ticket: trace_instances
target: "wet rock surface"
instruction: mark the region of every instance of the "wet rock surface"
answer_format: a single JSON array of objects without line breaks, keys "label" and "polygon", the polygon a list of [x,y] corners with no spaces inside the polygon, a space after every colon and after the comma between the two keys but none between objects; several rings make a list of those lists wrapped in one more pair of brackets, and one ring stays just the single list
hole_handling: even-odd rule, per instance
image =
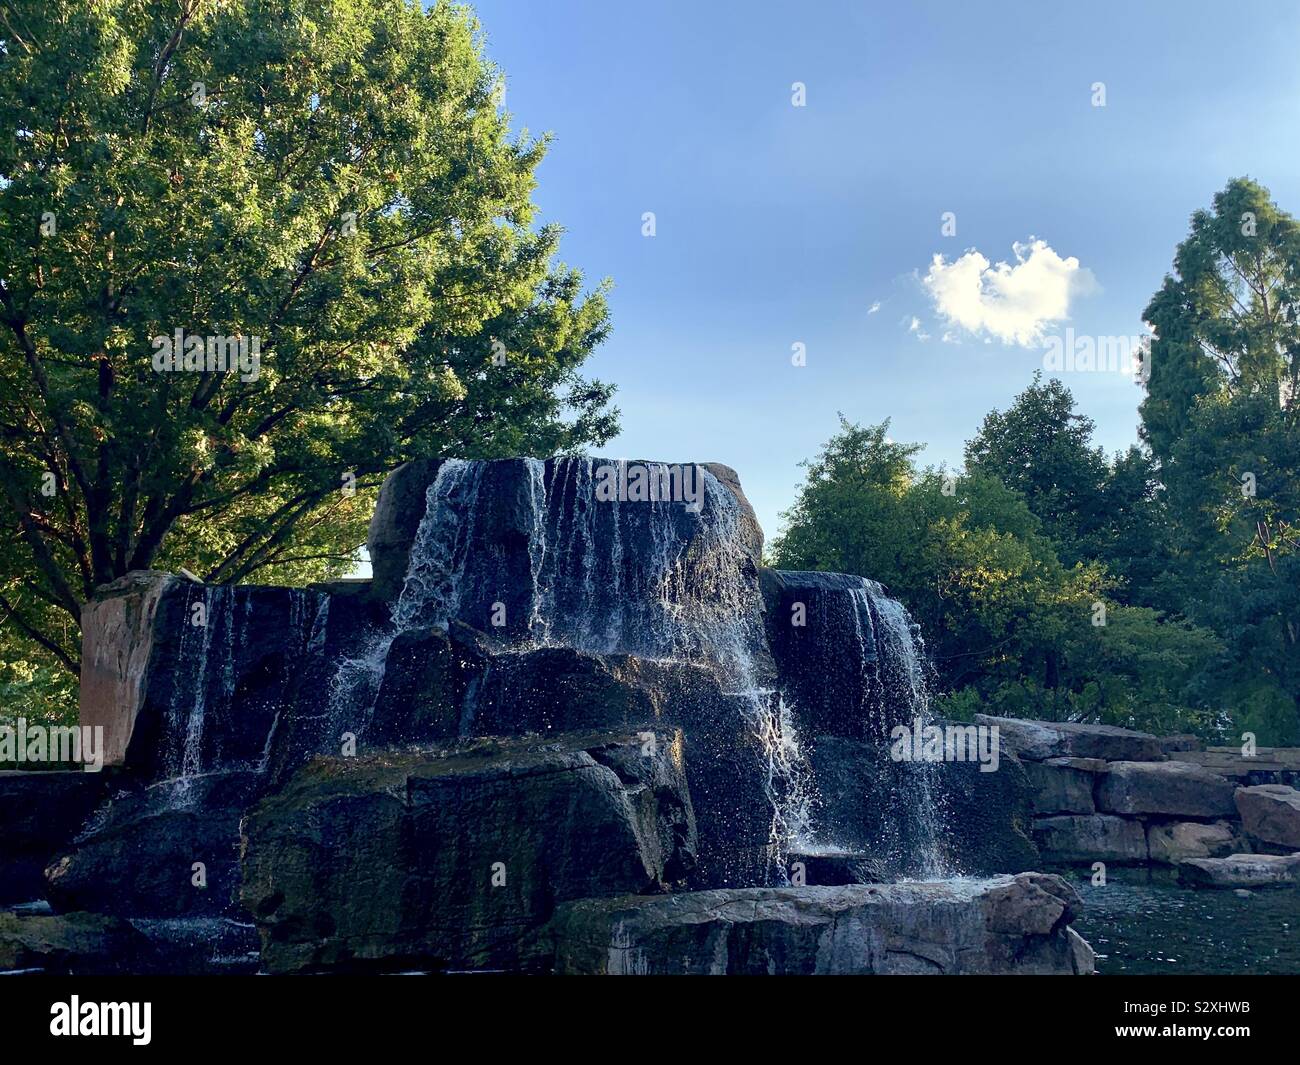
[{"label": "wet rock surface", "polygon": [[695,826],[675,736],[631,737],[557,737],[549,742],[478,741],[443,752],[390,753],[353,760],[317,760],[249,814],[244,829],[243,902],[263,933],[262,964],[272,972],[380,968],[482,969],[527,968],[541,964],[528,942],[559,902],[592,894],[663,891],[687,877],[694,865]]},{"label": "wet rock surface", "polygon": [[[839,845],[874,855],[876,868],[896,877],[899,873],[919,874],[908,858],[932,843],[939,845],[938,857],[947,867],[969,876],[1020,871],[1035,866],[1039,854],[1030,836],[1032,789],[1024,768],[1015,758],[1003,757],[996,772],[981,773],[977,762],[947,763],[929,766],[892,760],[888,747],[831,736],[815,737],[811,758],[818,786],[818,823],[826,838]],[[933,821],[921,819],[926,809],[902,800],[922,789],[929,789]]]},{"label": "wet rock surface", "polygon": [[54,856],[69,845],[108,790],[113,775],[107,772],[91,773],[75,770],[47,772],[0,771],[0,868],[0,906],[44,897],[44,868]]},{"label": "wet rock surface", "polygon": [[1058,877],[1027,874],[984,881],[797,888],[748,888],[642,898],[588,899],[560,906],[549,932],[556,950],[556,972],[575,974],[743,974],[747,975],[1020,973],[1025,974],[1074,974],[1092,972],[1091,950],[1067,929],[1080,904],[1074,890]]},{"label": "wet rock surface", "polygon": [[244,812],[262,790],[264,777],[237,770],[116,793],[105,803],[68,850],[53,858],[45,871],[46,895],[59,911],[83,910],[129,917],[213,917],[237,914],[239,824]]},{"label": "wet rock surface", "polygon": [[148,940],[123,920],[102,914],[82,913],[25,915],[0,912],[0,972],[36,972],[67,975],[96,975],[128,973],[140,969],[150,950]]}]

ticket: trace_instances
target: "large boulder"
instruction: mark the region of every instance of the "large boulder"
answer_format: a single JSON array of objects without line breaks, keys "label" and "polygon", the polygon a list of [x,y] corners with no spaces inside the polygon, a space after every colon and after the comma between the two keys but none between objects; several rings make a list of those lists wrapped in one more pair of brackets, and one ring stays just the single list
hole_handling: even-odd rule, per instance
[{"label": "large boulder", "polygon": [[436,459],[417,459],[400,466],[386,477],[380,490],[368,529],[367,548],[375,589],[380,598],[389,601],[396,600],[405,578],[410,551],[425,510],[426,493],[442,462]]},{"label": "large boulder", "polygon": [[768,638],[784,689],[791,697],[802,734],[809,736],[827,735],[882,744],[888,742],[894,725],[912,726],[917,708],[917,687],[923,680],[911,670],[924,669],[919,632],[897,602],[888,597],[881,586],[858,576],[839,573],[763,570],[762,579]]},{"label": "large boulder", "polygon": [[[418,460],[398,468],[384,482],[369,529],[368,543],[376,594],[385,601],[397,601],[407,581],[425,579],[426,561],[438,558],[443,547],[456,559],[454,616],[477,628],[487,629],[494,614],[502,621],[490,634],[513,640],[545,625],[562,641],[593,647],[607,635],[615,638],[609,647],[633,634],[610,628],[617,618],[638,626],[627,610],[639,606],[626,594],[668,551],[689,559],[716,527],[711,509],[726,510],[737,561],[756,588],[763,543],[761,530],[733,469],[716,463],[668,464],[592,457],[563,457],[543,460],[511,458],[469,464],[457,461]],[[688,509],[685,500],[603,500],[596,495],[608,471],[652,470],[667,475],[672,471],[708,483],[709,496],[699,510]],[[441,523],[423,523],[431,505],[441,510]],[[433,580],[446,579],[450,574],[429,572]],[[418,539],[423,550],[410,565]]]},{"label": "large boulder", "polygon": [[95,815],[71,848],[54,859],[46,870],[46,895],[60,911],[86,911],[130,917],[216,917],[237,914],[239,823],[244,811],[259,793],[264,778],[250,772],[226,772],[179,780],[114,795]]},{"label": "large boulder", "polygon": [[1033,826],[1034,839],[1045,861],[1068,863],[1090,863],[1094,862],[1141,863],[1148,860],[1146,835],[1141,822],[1113,816],[1095,814],[1091,815],[1063,815],[1035,819]]},{"label": "large boulder", "polygon": [[144,701],[155,637],[155,616],[164,595],[183,582],[168,574],[149,571],[135,571],[99,589],[97,597],[82,608],[82,662],[80,682],[80,724],[104,729],[106,765],[122,765],[134,730],[135,719]]},{"label": "large boulder", "polygon": [[1220,858],[1189,859],[1178,866],[1180,882],[1196,887],[1245,889],[1300,886],[1300,852],[1289,855],[1238,854]]},{"label": "large boulder", "polygon": [[1058,814],[1090,814],[1095,812],[1094,785],[1098,773],[1105,769],[1106,763],[1098,759],[1061,757],[1038,762],[1025,760],[1024,767],[1033,791],[1033,809],[1035,814],[1042,816]]},{"label": "large boulder", "polygon": [[1150,861],[1174,866],[1192,858],[1222,858],[1243,850],[1244,842],[1232,824],[1224,820],[1212,823],[1194,822],[1172,822],[1152,823],[1146,826]]},{"label": "large boulder", "polygon": [[361,969],[517,969],[546,965],[532,940],[559,902],[590,895],[661,891],[688,876],[695,860],[695,827],[683,772],[681,735],[654,733],[471,741],[441,750],[380,753],[354,759],[316,759],[248,814],[244,827],[242,900],[262,932],[264,968],[273,972]]},{"label": "large boulder", "polygon": [[481,634],[456,622],[448,629],[437,626],[413,629],[397,634],[388,647],[371,717],[364,727],[359,720],[356,727],[364,732],[365,745],[378,747],[452,739],[475,730],[470,719],[486,668],[487,654],[480,641]]},{"label": "large boulder", "polygon": [[1125,815],[1158,815],[1183,818],[1218,818],[1235,815],[1236,810],[1233,800],[1234,785],[1227,779],[1193,764],[1175,761],[1160,763],[1120,761],[1112,762],[1098,783],[1097,794],[1098,810]]},{"label": "large boulder", "polygon": [[976,714],[975,722],[989,727],[997,726],[1005,749],[1010,748],[1022,759],[1038,761],[1061,757],[1094,758],[1110,761],[1160,761],[1166,758],[1157,737],[1151,734],[1100,724],[1036,721]]},{"label": "large boulder", "polygon": [[1092,973],[1092,951],[1067,927],[1079,910],[1078,895],[1058,877],[1029,873],[990,880],[825,887],[731,889],[677,895],[580,900],[560,906],[549,930],[554,945],[556,972],[568,974],[743,974],[747,975],[1020,973],[1041,975]]},{"label": "large boulder", "polygon": [[0,771],[0,906],[44,897],[44,868],[57,853],[67,847],[105,794],[111,778],[111,773],[76,770],[46,772]]},{"label": "large boulder", "polygon": [[65,975],[128,974],[137,971],[141,961],[151,952],[146,938],[121,919],[105,915],[85,913],[24,915],[0,912],[0,972],[36,972]]},{"label": "large boulder", "polygon": [[1252,837],[1266,844],[1291,850],[1300,849],[1300,791],[1290,786],[1267,784],[1237,789],[1234,796],[1235,805],[1240,814],[1244,830]]}]

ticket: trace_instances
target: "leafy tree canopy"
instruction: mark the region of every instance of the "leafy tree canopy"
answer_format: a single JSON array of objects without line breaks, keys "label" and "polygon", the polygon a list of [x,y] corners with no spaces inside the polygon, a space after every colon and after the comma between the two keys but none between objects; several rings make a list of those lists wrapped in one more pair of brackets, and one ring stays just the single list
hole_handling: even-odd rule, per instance
[{"label": "leafy tree canopy", "polygon": [[[5,0],[0,26],[0,613],[10,663],[50,655],[75,671],[79,609],[97,586],[133,569],[185,567],[211,581],[301,582],[347,571],[363,538],[374,486],[396,465],[416,455],[550,453],[606,440],[617,429],[610,388],[577,372],[608,329],[603,289],[586,295],[580,274],[555,262],[558,230],[534,227],[531,191],[546,141],[512,133],[493,96],[500,74],[483,59],[477,25],[462,7],[396,0]],[[203,340],[202,362],[160,371],[155,360],[175,332]],[[246,364],[225,363],[208,359],[207,338],[243,338]],[[253,338],[260,360],[249,373]]]}]

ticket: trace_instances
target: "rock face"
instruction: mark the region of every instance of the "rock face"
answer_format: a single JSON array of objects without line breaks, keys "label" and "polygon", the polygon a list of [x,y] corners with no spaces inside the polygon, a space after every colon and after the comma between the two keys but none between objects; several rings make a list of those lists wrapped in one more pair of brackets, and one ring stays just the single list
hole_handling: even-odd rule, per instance
[{"label": "rock face", "polygon": [[1240,813],[1245,831],[1254,838],[1268,845],[1300,851],[1300,791],[1291,787],[1279,785],[1260,785],[1237,789],[1234,798],[1236,807]]},{"label": "rock face", "polygon": [[[877,875],[926,874],[908,866],[908,856],[924,851],[929,843],[937,845],[943,865],[968,875],[1016,872],[1032,867],[1039,857],[1030,836],[1032,789],[1023,767],[1014,757],[1002,757],[997,772],[981,773],[977,763],[948,763],[932,766],[891,761],[888,747],[830,736],[816,737],[811,757],[818,788],[819,803],[818,826],[824,836],[838,845],[875,856]],[[924,788],[931,792],[926,804],[898,802],[898,794],[913,794]]]},{"label": "rock face", "polygon": [[1244,842],[1231,824],[1223,820],[1209,824],[1193,822],[1153,823],[1147,827],[1148,848],[1151,862],[1174,865],[1193,858],[1222,858],[1241,851]]},{"label": "rock face", "polygon": [[689,874],[695,858],[695,825],[681,762],[681,738],[670,734],[650,737],[555,737],[550,741],[479,741],[438,753],[418,752],[313,762],[249,814],[244,827],[243,901],[263,934],[263,964],[271,972],[380,968],[516,969],[538,964],[528,941],[548,920],[556,903],[592,894],[660,891]]},{"label": "rock face", "polygon": [[1071,974],[1092,972],[1092,951],[1067,928],[1079,905],[1073,889],[1057,877],[1028,874],[979,882],[724,890],[648,898],[587,899],[560,906],[549,931],[555,945],[557,972],[571,974],[953,974],[974,973]]},{"label": "rock face", "polygon": [[[86,723],[104,723],[119,773],[52,848],[25,860],[46,866],[44,892],[56,908],[124,918],[151,941],[150,963],[167,971],[247,966],[247,913],[254,915],[266,970],[550,969],[557,947],[558,911],[585,898],[659,899],[669,892],[747,889],[773,919],[740,922],[763,963],[815,970],[878,971],[1072,971],[1089,967],[1087,948],[1065,928],[1072,903],[1045,879],[886,888],[855,896],[853,880],[1020,871],[1038,862],[1031,831],[1035,787],[1009,744],[995,773],[973,762],[907,763],[889,757],[890,728],[929,723],[921,635],[903,607],[880,586],[857,576],[763,571],[762,534],[733,470],[714,464],[661,464],[568,457],[548,460],[417,460],[386,480],[369,533],[374,579],[297,588],[205,586],[163,574],[130,574],[87,610]],[[1059,776],[1051,808],[1084,818],[1088,757],[1161,758],[1143,735],[1084,726],[1020,726],[1034,771]],[[828,963],[806,939],[817,924],[835,941]]]},{"label": "rock face", "polygon": [[58,910],[83,910],[129,917],[214,917],[237,914],[239,821],[260,790],[262,779],[249,772],[225,772],[115,795],[99,812],[72,847],[52,861],[46,871],[46,894]]},{"label": "rock face", "polygon": [[[639,570],[675,541],[685,546],[687,554],[707,546],[709,523],[700,519],[712,505],[734,510],[730,528],[755,589],[764,540],[735,471],[718,463],[668,464],[583,457],[547,459],[507,459],[474,463],[424,460],[405,464],[384,481],[367,540],[377,597],[397,601],[410,574],[413,555],[421,558],[426,536],[438,533],[423,521],[428,513],[441,508],[459,531],[475,551],[465,567],[459,552],[456,617],[477,628],[488,629],[495,604],[502,604],[501,637],[516,637],[539,619],[562,627],[577,617],[566,595],[595,594],[581,604],[586,617],[611,613],[603,596],[625,594],[635,586]],[[640,498],[628,479],[636,470],[648,470],[658,492],[662,473],[665,497]],[[596,493],[610,470],[629,491],[629,498],[604,499]],[[701,493],[699,510],[687,510],[686,498],[668,499],[674,476],[679,489],[684,475],[687,494]],[[575,532],[595,553],[556,552]],[[535,593],[540,584],[549,589],[544,611],[538,611]],[[643,520],[653,510],[665,525]],[[671,541],[662,537],[666,526],[672,527]]]},{"label": "rock face", "polygon": [[1004,747],[1012,750],[1025,760],[1042,761],[1062,757],[1093,758],[1111,761],[1160,761],[1166,758],[1158,739],[1153,735],[1106,725],[1057,722],[1030,721],[976,714],[975,722],[988,726],[998,725]]},{"label": "rock face", "polygon": [[1236,854],[1223,858],[1188,859],[1179,866],[1179,881],[1196,887],[1219,888],[1243,888],[1284,887],[1300,885],[1300,853],[1289,855]]},{"label": "rock face", "polygon": [[136,971],[139,959],[148,952],[148,941],[125,922],[113,917],[87,913],[74,913],[59,915],[22,915],[0,912],[0,973],[35,971],[52,974],[75,975],[125,974]]},{"label": "rock face", "polygon": [[1146,835],[1141,823],[1114,816],[1096,814],[1092,815],[1067,815],[1035,819],[1034,837],[1044,860],[1051,862],[1080,863],[1102,862],[1136,863],[1148,861]]},{"label": "rock face", "polygon": [[110,773],[92,773],[76,770],[51,772],[0,771],[0,905],[39,899],[44,895],[44,869],[51,859],[70,843],[104,795],[110,781]]},{"label": "rock face", "polygon": [[123,765],[144,779],[157,780],[207,771],[301,764],[333,730],[320,711],[329,703],[328,689],[341,658],[356,647],[387,611],[364,595],[256,586],[205,586],[160,573],[140,572],[120,579],[84,611],[85,644],[81,696],[81,723],[105,728],[106,764]]},{"label": "rock face", "polygon": [[80,724],[103,727],[106,742],[105,765],[122,765],[147,686],[147,675],[154,647],[155,616],[163,595],[174,588],[179,579],[161,573],[134,572],[98,590],[97,598],[83,608],[81,621],[83,633],[82,664],[80,683]]},{"label": "rock face", "polygon": [[1024,767],[1033,791],[1033,811],[1039,815],[1068,814],[1090,814],[1095,812],[1094,785],[1098,772],[1104,769],[1106,763],[1096,759],[1060,757],[1039,762],[1025,761]]},{"label": "rock face", "polygon": [[878,583],[856,576],[834,573],[765,570],[762,574],[770,645],[783,681],[793,701],[803,736],[827,735],[882,744],[888,742],[891,728],[899,724],[912,725],[916,689],[923,683],[924,663],[914,649],[920,647],[920,636],[914,625],[898,616],[898,606]]},{"label": "rock face", "polygon": [[1233,784],[1222,777],[1192,764],[1177,762],[1158,763],[1118,761],[1111,764],[1099,783],[1097,794],[1098,808],[1103,811],[1128,815],[1149,814],[1182,817],[1217,818],[1234,815]]}]

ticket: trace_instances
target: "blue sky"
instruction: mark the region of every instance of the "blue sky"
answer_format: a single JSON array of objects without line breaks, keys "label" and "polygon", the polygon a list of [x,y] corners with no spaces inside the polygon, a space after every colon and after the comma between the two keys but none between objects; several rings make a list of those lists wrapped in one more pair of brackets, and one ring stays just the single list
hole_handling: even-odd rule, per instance
[{"label": "blue sky", "polygon": [[[1162,280],[1191,215],[1233,176],[1248,175],[1268,186],[1283,208],[1300,214],[1300,5],[1285,3],[849,3],[613,3],[606,0],[478,0],[489,56],[507,75],[506,107],[515,126],[555,137],[539,173],[540,218],[566,227],[561,256],[593,281],[612,277],[613,333],[588,370],[617,384],[624,429],[605,454],[668,460],[716,460],[735,466],[770,539],[801,478],[799,462],[814,455],[837,426],[836,411],[860,423],[892,418],[893,439],[926,443],[924,462],[955,464],[985,413],[1006,406],[1043,362],[1046,337],[1070,327],[1078,334],[1127,337],[1142,332],[1141,311]],[[1140,388],[1118,373],[1061,374],[1111,451],[1135,441]],[[1003,288],[966,255],[973,249],[1010,276]],[[791,106],[794,82],[806,85],[806,107]],[[642,237],[643,213],[655,212],[656,236]],[[806,344],[807,365],[790,365],[795,342]],[[940,233],[945,211],[956,215],[956,235]],[[1105,107],[1092,106],[1095,82],[1105,85]],[[1026,250],[1032,236],[1048,250]]]}]

